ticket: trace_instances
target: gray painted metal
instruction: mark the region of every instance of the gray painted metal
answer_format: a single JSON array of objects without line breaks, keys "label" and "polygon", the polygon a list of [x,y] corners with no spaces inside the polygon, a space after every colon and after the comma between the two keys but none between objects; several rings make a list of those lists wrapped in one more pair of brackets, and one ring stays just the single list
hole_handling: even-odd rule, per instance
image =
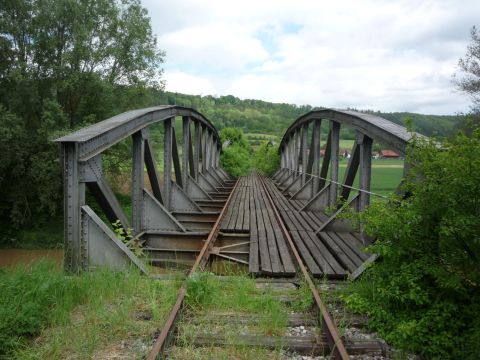
[{"label": "gray painted metal", "polygon": [[[403,155],[405,154],[407,146],[413,135],[405,128],[380,117],[349,110],[324,109],[310,112],[300,117],[288,128],[283,137],[279,147],[281,158],[281,171],[277,172],[274,178],[278,186],[286,193],[292,194],[292,200],[308,200],[301,210],[310,211],[321,211],[328,207],[336,205],[338,196],[343,200],[348,200],[354,179],[359,171],[359,192],[358,198],[353,202],[355,210],[363,211],[370,202],[370,197],[372,143],[375,140]],[[338,180],[339,168],[339,142],[341,125],[356,130],[357,136],[345,175],[342,184]],[[320,126],[322,120],[329,120],[330,128],[322,164],[320,169]],[[312,139],[308,145],[308,132],[312,124]],[[419,134],[414,134],[421,139],[425,137]],[[307,155],[307,146],[310,150]]]},{"label": "gray painted metal", "polygon": [[364,136],[360,145],[360,171],[359,186],[362,190],[366,190],[366,192],[359,192],[359,202],[357,211],[363,211],[370,203],[370,196],[371,174],[371,170],[372,148],[373,140],[367,136]]},{"label": "gray painted metal", "polygon": [[[221,149],[217,131],[204,116],[192,109],[176,106],[160,106],[126,112],[56,140],[61,146],[64,182],[65,242],[65,269],[70,272],[77,272],[87,269],[92,265],[107,265],[122,267],[127,263],[133,263],[141,268],[142,266],[127,247],[120,241],[121,247],[116,236],[85,203],[85,190],[87,185],[110,222],[120,221],[123,229],[130,229],[130,224],[113,192],[104,177],[102,166],[102,152],[130,136],[132,137],[132,224],[135,235],[140,236],[148,231],[179,232],[187,231],[173,215],[173,211],[202,213],[201,209],[194,200],[213,200],[207,192],[218,192],[217,187],[223,188],[225,180],[229,179],[225,172],[218,168],[219,156]],[[148,126],[156,122],[164,122],[164,180],[161,186],[154,154],[149,138]],[[175,130],[175,116],[183,116],[183,135],[182,158],[180,161]],[[145,166],[152,189],[153,195],[145,189],[144,174]],[[195,147],[192,143],[191,123],[195,126]],[[198,183],[200,170],[202,178]],[[175,174],[174,181],[172,167]]]},{"label": "gray painted metal", "polygon": [[[412,134],[404,127],[377,116],[350,110],[325,109],[312,111],[298,118],[286,131],[280,145],[281,150],[290,133],[295,131],[299,128],[306,122],[310,122],[315,119],[321,119],[335,121],[341,124],[354,129],[387,146],[391,147],[403,155],[405,155],[407,143],[412,139]],[[425,138],[423,135],[416,133],[416,137]]]},{"label": "gray painted metal", "polygon": [[143,129],[133,134],[133,141],[132,148],[133,152],[132,161],[132,223],[133,229],[135,234],[142,232],[144,228],[143,196],[144,181],[145,145],[144,139],[147,137],[147,129]]},{"label": "gray painted metal", "polygon": [[176,232],[180,231],[182,232],[186,232],[186,229],[175,218],[155,197],[150,194],[147,190],[143,189],[142,193],[143,199],[143,211],[145,215],[144,231],[162,231],[167,232],[172,231]]},{"label": "gray painted metal", "polygon": [[312,142],[313,162],[311,171],[314,176],[313,179],[313,190],[314,192],[318,191],[319,184],[319,180],[317,176],[321,175],[320,174],[320,149],[321,127],[321,119],[314,119],[314,127],[312,137]]},{"label": "gray painted metal", "polygon": [[163,198],[162,191],[160,185],[160,179],[158,174],[157,165],[154,157],[153,150],[148,139],[145,139],[145,164],[150,183],[152,188],[153,194],[158,201],[163,205]]},{"label": "gray painted metal", "polygon": [[331,150],[330,148],[331,154],[331,164],[330,177],[331,181],[330,192],[330,204],[336,203],[337,199],[338,187],[336,183],[338,180],[339,153],[340,128],[340,123],[333,121],[331,123]]},{"label": "gray painted metal", "polygon": [[171,118],[164,121],[164,189],[166,196],[164,200],[164,204],[167,210],[171,210],[171,191],[172,167],[172,120]]},{"label": "gray painted metal", "polygon": [[309,123],[305,123],[302,128],[301,150],[301,158],[302,166],[301,164],[302,174],[302,179],[301,181],[302,187],[305,183],[307,178],[306,176],[307,158],[308,128]]},{"label": "gray painted metal", "polygon": [[103,266],[107,265],[114,268],[123,270],[128,268],[132,264],[138,267],[144,274],[148,274],[145,264],[135,256],[121,240],[117,238],[114,232],[109,228],[102,221],[89,206],[86,205],[81,207],[82,219],[82,233],[88,254],[88,261],[87,268],[94,268],[98,266]]},{"label": "gray painted metal", "polygon": [[102,152],[113,145],[130,136],[134,133],[154,123],[166,120],[176,116],[189,116],[207,128],[214,132],[216,138],[219,138],[217,131],[208,119],[193,109],[179,106],[166,105],[129,111],[77,131],[71,134],[62,137],[55,140],[57,142],[64,143],[71,142],[79,144],[78,153],[79,161],[84,161]]}]

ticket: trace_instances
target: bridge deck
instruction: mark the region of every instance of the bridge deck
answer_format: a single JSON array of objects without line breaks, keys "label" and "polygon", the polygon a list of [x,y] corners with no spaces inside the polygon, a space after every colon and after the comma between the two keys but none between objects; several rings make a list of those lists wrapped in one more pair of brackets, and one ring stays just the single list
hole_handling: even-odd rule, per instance
[{"label": "bridge deck", "polygon": [[[282,276],[286,276],[295,274],[292,256],[289,249],[260,180],[260,176],[254,173],[239,179],[239,185],[236,190],[221,226],[221,232],[244,232],[250,234],[249,266],[249,272]],[[357,269],[369,256],[362,251],[363,245],[359,235],[351,232],[316,232],[327,219],[326,214],[315,212],[304,212],[298,210],[302,203],[290,201],[281,192],[270,179],[263,178],[267,189],[288,228],[290,234],[306,265],[314,276],[326,276],[330,278],[342,278]]]}]

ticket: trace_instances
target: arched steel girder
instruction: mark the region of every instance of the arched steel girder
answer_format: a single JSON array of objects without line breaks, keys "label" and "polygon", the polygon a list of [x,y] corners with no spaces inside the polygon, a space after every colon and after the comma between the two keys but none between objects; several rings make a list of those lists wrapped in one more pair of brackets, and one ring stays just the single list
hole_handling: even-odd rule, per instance
[{"label": "arched steel girder", "polygon": [[[372,139],[392,148],[402,155],[405,155],[407,145],[412,137],[412,133],[402,126],[380,117],[374,115],[362,113],[356,111],[350,110],[322,109],[309,112],[295,120],[285,133],[282,139],[279,149],[283,149],[291,135],[300,129],[304,124],[309,123],[316,119],[327,120],[333,121],[356,130]],[[417,133],[417,137],[425,137]]]},{"label": "arched steel girder", "polygon": [[[351,190],[359,191],[357,195],[348,202],[358,211],[362,211],[370,203],[371,165],[373,142],[377,141],[387,148],[394,150],[401,156],[405,156],[407,147],[413,136],[425,138],[422,134],[413,134],[404,127],[377,116],[350,110],[323,109],[309,112],[295,120],[285,133],[279,147],[279,152],[281,156],[280,168],[273,177],[279,187],[287,197],[305,204],[298,209],[306,211],[322,211],[333,206],[339,206],[338,200],[348,201]],[[339,177],[339,169],[340,131],[343,126],[355,130],[356,135],[346,168],[343,181]],[[329,129],[324,146],[320,145],[321,125],[323,121],[329,121]],[[358,189],[352,186],[358,173],[359,182]],[[409,164],[404,164],[404,176],[409,168]]]},{"label": "arched steel girder", "polygon": [[[122,267],[131,262],[142,268],[141,263],[91,208],[86,203],[86,188],[93,195],[110,223],[118,221],[125,230],[132,229],[135,237],[147,236],[152,233],[184,233],[189,231],[178,218],[182,214],[197,214],[209,216],[207,209],[214,207],[213,196],[222,191],[230,178],[219,166],[221,143],[217,131],[210,121],[194,109],[178,106],[158,106],[126,112],[54,140],[60,144],[63,168],[64,188],[65,268],[70,271],[77,272],[93,266],[106,265]],[[132,225],[128,219],[110,187],[103,171],[103,152],[128,137],[132,137]],[[160,178],[150,140],[149,126],[162,121],[164,126],[163,153],[163,185]],[[175,133],[175,117],[182,117],[183,144],[181,149]],[[145,168],[152,190],[151,194],[145,187]]]},{"label": "arched steel girder", "polygon": [[129,111],[115,116],[72,133],[57,139],[55,141],[61,143],[77,143],[79,160],[84,161],[100,153],[138,131],[154,123],[164,121],[173,117],[180,116],[187,116],[195,120],[205,128],[212,132],[218,148],[220,151],[221,147],[220,139],[216,129],[208,119],[194,109],[175,105],[165,105]]}]

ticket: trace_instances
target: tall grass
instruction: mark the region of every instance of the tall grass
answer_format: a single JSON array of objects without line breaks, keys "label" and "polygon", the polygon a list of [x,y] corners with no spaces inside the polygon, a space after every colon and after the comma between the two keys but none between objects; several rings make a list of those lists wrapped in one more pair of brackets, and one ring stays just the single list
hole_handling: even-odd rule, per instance
[{"label": "tall grass", "polygon": [[[177,282],[160,282],[143,277],[133,270],[128,272],[122,273],[104,269],[78,276],[67,276],[51,262],[41,261],[29,267],[19,267],[13,270],[1,270],[0,275],[0,359],[22,358],[29,359],[58,359],[73,356],[77,358],[89,358],[111,345],[129,339],[133,335],[148,338],[163,321],[176,296]],[[145,317],[150,321],[143,321]]]}]

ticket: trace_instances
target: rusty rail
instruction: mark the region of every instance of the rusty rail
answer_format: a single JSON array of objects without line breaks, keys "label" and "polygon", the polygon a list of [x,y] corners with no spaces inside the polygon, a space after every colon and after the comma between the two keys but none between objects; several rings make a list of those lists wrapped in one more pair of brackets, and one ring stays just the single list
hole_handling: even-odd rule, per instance
[{"label": "rusty rail", "polygon": [[305,266],[295,245],[271,196],[264,183],[264,180],[260,176],[260,180],[274,211],[275,216],[280,224],[283,232],[287,239],[288,243],[305,279],[308,284],[314,298],[316,304],[320,311],[323,320],[322,323],[322,328],[327,338],[328,343],[335,359],[348,360],[349,356],[341,338],[338,333],[338,331],[331,317],[321,299],[318,291]]},{"label": "rusty rail", "polygon": [[[162,330],[154,344],[152,349],[148,355],[146,360],[155,360],[164,350],[169,335],[174,326],[176,320],[182,307],[186,294],[186,282],[184,282],[179,290],[177,299]],[[187,278],[191,277],[198,269],[203,269],[208,260],[215,241],[218,235],[219,229],[227,208],[236,189],[238,184],[238,179],[234,187],[230,193],[224,206],[206,240],[194,264],[188,273]]]}]

